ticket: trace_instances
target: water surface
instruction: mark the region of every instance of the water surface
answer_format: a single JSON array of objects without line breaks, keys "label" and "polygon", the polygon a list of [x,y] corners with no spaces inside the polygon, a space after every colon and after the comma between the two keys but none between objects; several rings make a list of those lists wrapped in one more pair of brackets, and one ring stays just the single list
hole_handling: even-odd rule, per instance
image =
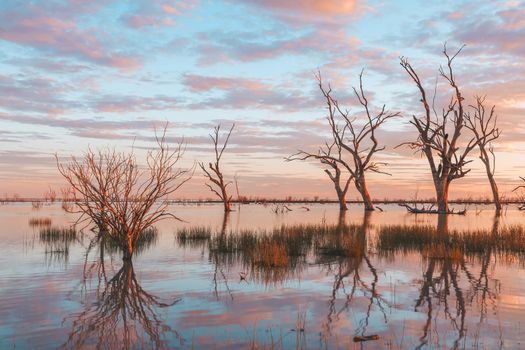
[{"label": "water surface", "polygon": [[[525,272],[521,253],[465,246],[451,249],[452,232],[483,230],[487,234],[523,223],[525,214],[510,207],[498,220],[490,207],[470,206],[466,216],[451,216],[444,222],[434,215],[414,215],[395,205],[382,205],[383,211],[364,215],[359,206],[353,206],[342,218],[336,205],[288,205],[293,210],[282,215],[273,213],[272,206],[244,205],[225,217],[220,205],[173,205],[172,210],[186,222],[165,221],[157,226],[158,234],[143,245],[131,264],[123,264],[119,253],[109,244],[92,244],[89,227],[75,237],[46,235],[45,230],[67,228],[76,218],[61,211],[60,205],[50,205],[34,211],[29,203],[0,206],[0,349],[111,348],[194,348],[199,349],[266,348],[351,349],[441,349],[446,348],[519,349],[524,347],[522,321],[525,310]],[[270,239],[254,245],[249,252],[236,248],[226,248],[227,237],[268,235],[278,227],[333,227],[335,233],[323,235],[313,233],[282,249]],[[409,231],[417,227],[437,230],[438,243],[420,245],[389,239],[384,228],[393,226]],[[181,230],[208,228],[212,236],[182,241],[179,237]],[[282,252],[284,264],[275,266],[257,258],[267,253],[262,250]],[[355,344],[354,336],[379,335],[378,339]]]}]

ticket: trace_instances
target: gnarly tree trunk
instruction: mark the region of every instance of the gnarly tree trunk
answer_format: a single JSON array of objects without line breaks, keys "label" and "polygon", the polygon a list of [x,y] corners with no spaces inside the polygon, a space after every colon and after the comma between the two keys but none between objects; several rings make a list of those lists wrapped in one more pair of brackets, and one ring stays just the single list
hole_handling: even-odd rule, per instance
[{"label": "gnarly tree trunk", "polygon": [[346,226],[347,224],[347,215],[346,211],[341,211],[339,212],[338,221],[338,228],[340,229]]},{"label": "gnarly tree trunk", "polygon": [[502,206],[501,204],[498,187],[496,181],[494,177],[494,169],[491,169],[491,164],[489,156],[486,149],[480,147],[481,153],[481,159],[485,166],[488,180],[490,185],[494,203],[497,214],[501,213]]},{"label": "gnarly tree trunk", "polygon": [[334,186],[337,194],[339,205],[340,211],[344,211],[348,210],[348,209],[346,201],[346,195],[348,188],[348,186],[344,187],[346,188],[341,188],[341,187],[339,182],[334,182]]},{"label": "gnarly tree trunk", "polygon": [[224,198],[223,202],[224,206],[224,209],[225,213],[229,213],[231,211],[230,202],[230,197],[228,197],[228,195],[226,191],[226,187],[222,187],[224,188],[221,188],[222,198]]},{"label": "gnarly tree trunk", "polygon": [[355,184],[356,188],[361,195],[363,200],[364,206],[365,211],[374,211],[375,209],[370,195],[368,191],[365,178],[364,179],[364,176],[357,179],[356,178]]},{"label": "gnarly tree trunk", "polygon": [[448,196],[449,186],[450,184],[446,178],[442,180],[441,179],[437,179],[434,181],[436,193],[436,197],[438,208],[438,213],[440,214],[444,214],[449,213]]},{"label": "gnarly tree trunk", "polygon": [[494,202],[496,210],[496,213],[500,213],[502,209],[501,201],[500,200],[498,187],[493,175],[488,173],[488,179],[490,184]]},{"label": "gnarly tree trunk", "polygon": [[124,261],[131,261],[133,254],[133,241],[131,237],[128,237],[127,243],[125,247],[123,249],[123,257],[122,257]]}]

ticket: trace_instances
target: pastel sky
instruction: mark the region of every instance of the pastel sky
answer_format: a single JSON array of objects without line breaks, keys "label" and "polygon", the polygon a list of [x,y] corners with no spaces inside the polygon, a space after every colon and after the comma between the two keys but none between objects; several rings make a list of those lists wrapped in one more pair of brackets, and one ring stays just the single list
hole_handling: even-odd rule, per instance
[{"label": "pastel sky", "polygon": [[[151,146],[154,126],[170,121],[169,137],[177,140],[183,136],[188,146],[182,166],[190,166],[196,161],[207,161],[212,157],[208,134],[218,122],[225,127],[237,123],[223,164],[227,178],[237,174],[241,194],[271,197],[335,197],[330,182],[317,163],[287,163],[282,159],[299,148],[312,151],[327,138],[326,110],[314,76],[318,69],[326,82],[330,82],[336,97],[355,114],[361,112],[350,91],[363,67],[365,87],[373,106],[401,112],[403,116],[389,122],[380,133],[380,141],[387,149],[377,158],[390,164],[384,169],[393,175],[371,175],[368,181],[374,198],[411,198],[418,190],[420,197],[434,195],[427,163],[411,150],[394,146],[417,137],[408,122],[412,114],[421,112],[417,91],[398,63],[401,55],[409,58],[429,89],[433,88],[439,65],[444,63],[441,51],[445,40],[451,49],[467,44],[457,61],[457,79],[470,103],[476,94],[487,95],[488,104],[495,104],[502,135],[495,145],[498,158],[496,173],[503,195],[509,196],[525,172],[525,1],[420,1],[296,0],[157,1],[3,0],[0,4],[0,195],[41,196],[49,186],[58,188],[62,185],[53,156],[79,155],[87,147],[115,146],[124,150]],[[488,196],[488,185],[475,151],[470,175],[452,184],[451,197]],[[199,171],[180,193],[184,198],[212,197]],[[348,198],[358,198],[354,188]]]}]

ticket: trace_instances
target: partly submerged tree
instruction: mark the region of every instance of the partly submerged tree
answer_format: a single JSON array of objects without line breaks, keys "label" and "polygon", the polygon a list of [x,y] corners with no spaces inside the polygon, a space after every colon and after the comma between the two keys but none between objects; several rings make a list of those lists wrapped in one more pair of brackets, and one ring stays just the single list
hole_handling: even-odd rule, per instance
[{"label": "partly submerged tree", "polygon": [[340,210],[345,211],[348,209],[346,199],[346,195],[353,178],[351,174],[345,176],[345,171],[343,170],[349,166],[344,163],[342,156],[341,147],[336,141],[337,137],[333,135],[334,129],[332,127],[332,143],[330,144],[326,143],[318,149],[317,153],[310,153],[302,150],[284,159],[287,161],[300,160],[302,161],[312,159],[318,160],[322,164],[326,166],[324,170],[334,184],[334,186],[338,199]]},{"label": "partly submerged tree", "polygon": [[[349,183],[353,180],[355,186],[362,198],[365,210],[370,211],[375,209],[367,187],[366,178],[366,172],[385,173],[379,168],[386,163],[374,161],[374,155],[386,148],[379,145],[376,133],[378,128],[389,119],[398,116],[398,112],[388,112],[384,104],[375,114],[370,110],[370,106],[363,87],[363,70],[359,75],[359,88],[353,88],[354,93],[363,109],[364,118],[357,115],[350,115],[350,111],[342,108],[337,100],[333,98],[331,86],[324,87],[320,74],[317,75],[318,85],[326,101],[328,112],[327,118],[331,131],[331,142],[320,148],[317,154],[300,151],[287,159],[296,160],[317,159],[322,163],[330,166],[332,170],[325,170],[335,185],[339,200],[341,209],[346,210],[345,198]],[[342,168],[349,174],[347,180],[341,183],[341,172]]]},{"label": "partly submerged tree", "polygon": [[69,211],[81,214],[79,221],[90,220],[97,224],[100,234],[106,235],[118,245],[123,252],[123,259],[128,260],[132,258],[135,246],[141,234],[160,220],[167,218],[179,219],[168,211],[167,197],[176,191],[191,178],[192,169],[176,168],[184,152],[183,143],[178,143],[171,149],[166,140],[166,126],[160,136],[156,134],[156,147],[147,152],[145,168],[139,164],[133,151],[129,153],[118,152],[114,149],[103,149],[96,152],[90,149],[80,158],[72,157],[68,163],[61,163],[56,155],[58,169],[69,185],[66,199],[71,205]]},{"label": "partly submerged tree", "polygon": [[428,161],[432,174],[438,208],[437,213],[450,213],[448,202],[449,186],[453,180],[464,177],[471,170],[464,167],[473,160],[467,160],[467,155],[479,144],[475,136],[465,139],[461,137],[467,122],[464,106],[464,98],[458,85],[453,70],[453,62],[464,46],[452,55],[448,51],[445,43],[443,53],[448,61],[446,67],[440,67],[439,74],[451,86],[452,94],[447,106],[443,107],[438,115],[434,104],[436,92],[430,103],[427,93],[419,76],[405,57],[400,57],[400,64],[416,85],[420,94],[420,101],[424,107],[423,115],[419,116],[414,115],[410,122],[417,130],[418,136],[416,141],[404,143],[425,155]]},{"label": "partly submerged tree", "polygon": [[227,212],[231,211],[230,202],[232,197],[227,192],[227,186],[232,183],[224,180],[223,174],[220,168],[220,163],[223,153],[227,146],[232,132],[235,126],[233,123],[231,127],[222,146],[219,143],[219,135],[221,126],[220,124],[214,128],[214,130],[210,137],[214,146],[215,159],[213,163],[209,162],[207,167],[203,162],[198,163],[201,169],[202,169],[206,177],[212,184],[206,183],[205,184],[212,192],[220,198],[224,205],[224,211]]},{"label": "partly submerged tree", "polygon": [[467,122],[465,126],[473,132],[477,142],[480,153],[480,158],[484,165],[491,188],[493,199],[497,213],[501,212],[502,207],[497,184],[494,177],[496,156],[495,157],[494,148],[492,142],[500,137],[500,131],[497,125],[497,117],[495,114],[495,105],[491,107],[489,112],[487,112],[484,103],[486,98],[477,96],[475,105],[470,106],[473,110],[473,114],[467,113],[465,117]]}]

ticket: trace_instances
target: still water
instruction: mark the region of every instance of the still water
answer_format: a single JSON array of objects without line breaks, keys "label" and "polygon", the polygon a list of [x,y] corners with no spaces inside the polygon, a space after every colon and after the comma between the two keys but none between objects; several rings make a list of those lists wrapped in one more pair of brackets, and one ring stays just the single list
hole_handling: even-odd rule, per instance
[{"label": "still water", "polygon": [[[62,211],[59,205],[50,205],[34,211],[29,204],[0,205],[0,349],[114,349],[133,348],[230,349],[234,348],[375,349],[525,349],[525,255],[518,249],[503,247],[510,238],[500,238],[501,244],[488,247],[480,238],[504,228],[516,227],[525,221],[525,214],[510,206],[498,220],[490,207],[470,206],[466,216],[453,215],[442,221],[435,215],[414,215],[395,205],[382,205],[383,211],[364,215],[360,206],[351,206],[346,216],[340,216],[336,205],[289,205],[291,211],[275,214],[272,206],[244,205],[225,217],[220,205],[173,205],[171,210],[185,222],[165,221],[158,225],[156,234],[144,243],[130,264],[123,264],[119,253],[109,245],[93,241],[94,234],[87,228],[80,233],[54,235],[52,230],[67,228],[76,218]],[[420,242],[404,234],[423,235],[433,228],[440,237],[438,243]],[[454,241],[453,234],[479,231],[473,243]],[[355,337],[373,336],[374,340],[355,342]],[[260,243],[255,236],[270,236]],[[189,233],[184,240],[180,232]]]}]

